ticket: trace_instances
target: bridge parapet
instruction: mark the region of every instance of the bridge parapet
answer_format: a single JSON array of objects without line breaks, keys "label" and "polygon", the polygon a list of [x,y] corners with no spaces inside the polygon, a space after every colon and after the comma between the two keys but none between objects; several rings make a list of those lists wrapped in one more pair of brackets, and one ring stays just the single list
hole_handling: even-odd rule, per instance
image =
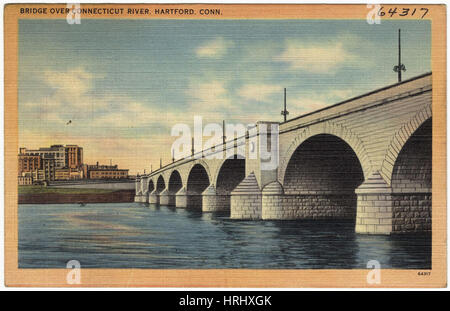
[{"label": "bridge parapet", "polygon": [[298,126],[307,127],[315,123],[340,118],[347,115],[352,114],[385,105],[399,100],[403,98],[410,98],[431,91],[431,73],[427,73],[405,80],[400,83],[393,84],[346,100],[338,103],[291,119],[286,122],[280,124],[280,132],[284,132],[297,129]]}]

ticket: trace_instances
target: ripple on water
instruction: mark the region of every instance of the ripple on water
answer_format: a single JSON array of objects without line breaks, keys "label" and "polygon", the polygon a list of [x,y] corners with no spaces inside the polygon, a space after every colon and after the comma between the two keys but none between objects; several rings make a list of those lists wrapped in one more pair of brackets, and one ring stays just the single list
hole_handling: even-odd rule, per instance
[{"label": "ripple on water", "polygon": [[378,236],[358,235],[354,233],[354,223],[346,221],[301,220],[295,221],[238,221],[229,219],[228,213],[209,213],[134,203],[118,203],[114,204],[89,204],[82,206],[75,204],[19,205],[19,268],[62,268],[69,260],[76,259],[86,268],[141,268],[172,269],[247,268],[270,269],[341,269],[364,268],[369,260],[378,260],[383,268],[418,269],[429,269],[431,265],[431,235]]}]

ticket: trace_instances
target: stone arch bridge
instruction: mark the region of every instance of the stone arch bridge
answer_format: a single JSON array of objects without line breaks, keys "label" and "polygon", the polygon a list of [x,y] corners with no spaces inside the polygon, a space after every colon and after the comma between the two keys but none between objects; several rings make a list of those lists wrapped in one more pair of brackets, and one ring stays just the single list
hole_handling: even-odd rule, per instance
[{"label": "stone arch bridge", "polygon": [[[146,175],[137,176],[135,201],[187,208],[198,208],[205,212],[218,211],[229,211],[232,219],[344,219],[355,220],[355,232],[371,234],[389,234],[414,231],[431,231],[432,115],[432,74],[428,73],[345,101],[281,123],[273,122],[260,122],[243,137],[176,161]],[[261,142],[274,125],[279,126],[276,144],[268,138],[266,150],[277,151],[277,165],[273,167],[265,165],[267,160],[262,155]],[[210,158],[214,154],[225,154],[226,150],[228,157]]]}]

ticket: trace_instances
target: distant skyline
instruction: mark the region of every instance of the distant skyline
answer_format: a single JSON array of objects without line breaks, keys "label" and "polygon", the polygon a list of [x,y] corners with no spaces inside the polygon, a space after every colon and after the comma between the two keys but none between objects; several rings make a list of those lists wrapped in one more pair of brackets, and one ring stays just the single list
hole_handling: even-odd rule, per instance
[{"label": "distant skyline", "polygon": [[397,61],[397,42],[398,28],[402,28],[402,61],[408,70],[402,76],[406,79],[431,71],[431,26],[428,20],[383,21],[378,25],[370,25],[364,20],[128,20],[103,20],[83,19],[80,25],[69,25],[63,20],[19,20],[19,146],[30,148],[46,147],[55,144],[76,144],[83,147],[85,163],[116,163],[122,168],[128,168],[132,174],[159,167],[159,158],[163,157],[163,165],[171,161],[170,146],[176,138],[170,136],[172,126],[178,123],[186,123],[192,127],[194,115],[203,116],[203,122],[253,123],[260,120],[282,121],[283,88],[287,88],[287,107],[291,118],[397,82],[397,74],[392,70]]}]

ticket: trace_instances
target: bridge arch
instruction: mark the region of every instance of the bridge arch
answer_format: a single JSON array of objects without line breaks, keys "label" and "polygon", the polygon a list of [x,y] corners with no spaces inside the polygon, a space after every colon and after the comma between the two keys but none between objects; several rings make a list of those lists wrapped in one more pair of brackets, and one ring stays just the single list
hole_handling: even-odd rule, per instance
[{"label": "bridge arch", "polygon": [[409,137],[398,155],[392,170],[391,185],[394,193],[403,192],[431,192],[432,172],[432,120],[431,118],[421,124],[419,128]]},{"label": "bridge arch", "polygon": [[224,160],[219,166],[215,177],[214,184],[216,187],[217,194],[230,194],[233,189],[245,178],[245,159],[241,156],[231,156]]},{"label": "bridge arch", "polygon": [[334,135],[328,134],[319,134],[308,138],[299,145],[289,160],[282,182],[284,193],[290,206],[297,208],[296,212],[300,218],[325,218],[356,219],[357,198],[355,192],[356,188],[364,182],[364,173],[360,162],[356,154],[350,145],[342,139]]},{"label": "bridge arch", "polygon": [[394,167],[400,153],[408,141],[421,126],[428,122],[429,131],[431,131],[431,121],[432,115],[431,106],[429,106],[416,113],[411,119],[411,120],[402,126],[393,137],[387,150],[384,160],[383,160],[380,173],[387,183],[391,186],[394,171]]},{"label": "bridge arch", "polygon": [[185,175],[186,180],[183,180],[183,184],[187,186],[187,181],[189,177],[189,175],[194,167],[198,165],[202,166],[205,170],[208,176],[209,180],[213,180],[211,172],[210,164],[209,166],[208,162],[204,159],[197,159],[187,164],[187,169]]},{"label": "bridge arch", "polygon": [[202,210],[211,212],[226,211],[230,211],[231,199],[231,192],[244,180],[246,171],[245,170],[245,159],[240,155],[233,155],[220,162],[215,173],[214,183],[203,193]]},{"label": "bridge arch", "polygon": [[202,208],[202,194],[205,189],[210,185],[210,176],[206,168],[201,163],[195,163],[191,168],[188,175],[186,187],[187,192],[188,196],[187,207],[194,208]]},{"label": "bridge arch", "polygon": [[163,176],[161,175],[160,175],[157,180],[156,187],[157,193],[159,193],[163,191],[166,187],[165,181]]},{"label": "bridge arch", "polygon": [[204,165],[197,163],[192,166],[189,172],[187,180],[187,186],[186,184],[187,190],[188,192],[199,193],[203,192],[209,185],[210,183],[210,176],[207,169],[206,169]]},{"label": "bridge arch", "polygon": [[153,180],[149,178],[148,183],[148,193],[150,193],[154,191],[155,187]]},{"label": "bridge arch", "polygon": [[170,194],[175,194],[180,190],[183,185],[181,175],[178,171],[179,170],[173,170],[170,175],[168,185],[168,189]]},{"label": "bridge arch", "polygon": [[323,122],[303,129],[294,139],[284,155],[280,155],[280,159],[281,159],[278,173],[279,179],[278,177],[279,182],[283,184],[288,164],[293,155],[299,147],[307,140],[314,136],[322,134],[328,134],[337,137],[346,143],[353,151],[356,155],[361,165],[364,176],[364,179],[368,177],[372,171],[372,167],[371,162],[362,142],[357,135],[353,133],[343,126],[327,122]]},{"label": "bridge arch", "polygon": [[396,159],[392,169],[391,181],[392,195],[392,221],[393,225],[392,230],[396,232],[427,231],[431,231],[432,211],[432,118],[428,118],[412,133],[403,145]]}]

